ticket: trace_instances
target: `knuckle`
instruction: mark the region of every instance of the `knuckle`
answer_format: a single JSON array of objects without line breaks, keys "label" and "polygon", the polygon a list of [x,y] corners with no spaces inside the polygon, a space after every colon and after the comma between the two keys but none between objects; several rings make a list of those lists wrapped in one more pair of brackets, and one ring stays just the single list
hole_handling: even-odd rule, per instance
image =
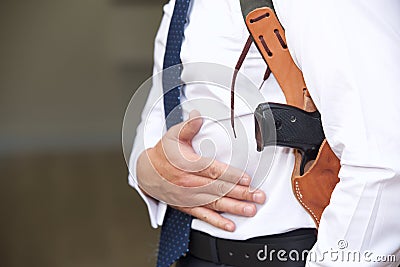
[{"label": "knuckle", "polygon": [[178,181],[177,185],[184,187],[188,187],[192,184],[191,183],[190,179],[185,179],[185,177],[180,177],[177,179]]},{"label": "knuckle", "polygon": [[219,171],[218,167],[214,164],[212,164],[208,169],[208,173],[210,178],[215,179],[217,179],[220,175],[219,176]]},{"label": "knuckle", "polygon": [[225,183],[221,181],[217,183],[217,195],[219,196],[223,196],[227,194],[227,188],[226,183]]},{"label": "knuckle", "polygon": [[221,211],[222,209],[222,204],[221,199],[218,199],[214,201],[213,204],[213,209],[217,211]]},{"label": "knuckle", "polygon": [[214,210],[218,210],[218,208],[217,201],[213,201],[215,202],[211,202],[209,205],[209,208]]},{"label": "knuckle", "polygon": [[242,188],[241,191],[241,196],[243,200],[251,200],[250,193],[249,195],[249,190],[246,188]]},{"label": "knuckle", "polygon": [[183,172],[177,171],[175,170],[168,174],[170,177],[169,182],[173,183],[175,185],[183,187],[189,187],[191,182],[191,180],[186,177]]},{"label": "knuckle", "polygon": [[225,229],[225,227],[226,221],[224,220],[218,220],[216,224],[217,227],[221,229]]},{"label": "knuckle", "polygon": [[241,202],[240,204],[236,205],[233,207],[233,211],[234,213],[239,215],[243,215],[243,210],[244,206]]}]

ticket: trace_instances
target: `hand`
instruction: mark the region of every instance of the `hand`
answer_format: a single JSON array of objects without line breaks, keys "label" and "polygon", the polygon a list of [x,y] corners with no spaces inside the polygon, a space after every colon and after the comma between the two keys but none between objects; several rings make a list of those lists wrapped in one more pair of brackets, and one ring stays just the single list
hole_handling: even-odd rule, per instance
[{"label": "hand", "polygon": [[156,146],[145,151],[139,156],[137,167],[137,175],[140,188],[153,197],[210,224],[227,231],[234,231],[235,226],[232,221],[222,216],[219,212],[225,212],[242,216],[251,217],[256,214],[256,203],[260,204],[264,203],[266,198],[264,192],[257,190],[253,192],[249,191],[250,177],[243,171],[218,161],[202,157],[195,153],[192,147],[192,140],[202,126],[202,120],[198,111],[192,111],[188,120],[170,128]]}]

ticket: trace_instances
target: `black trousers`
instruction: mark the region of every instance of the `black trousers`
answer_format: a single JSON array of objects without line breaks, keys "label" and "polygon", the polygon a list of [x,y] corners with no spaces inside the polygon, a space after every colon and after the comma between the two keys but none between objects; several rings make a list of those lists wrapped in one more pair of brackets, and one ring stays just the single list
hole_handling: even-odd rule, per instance
[{"label": "black trousers", "polygon": [[177,262],[176,267],[232,267],[234,266],[225,265],[221,265],[199,259],[189,254],[188,254],[184,257],[183,257]]},{"label": "black trousers", "polygon": [[[303,251],[308,252],[316,241],[316,229],[307,229],[298,229],[290,232],[268,236],[258,237],[242,241],[219,239],[198,231],[192,230],[188,253],[177,262],[176,267],[235,267],[239,266],[246,267],[254,267],[255,265],[261,267],[305,267],[305,259],[289,260],[279,260],[280,258],[275,258],[266,262],[265,259],[257,259],[252,255],[258,255],[258,249],[265,247],[265,251],[269,247],[271,252],[283,249],[287,254],[290,251],[298,251],[301,256]],[[268,256],[266,251],[260,255]]]},{"label": "black trousers", "polygon": [[[212,262],[205,261],[197,258],[189,254],[188,254],[184,257],[183,257],[177,262],[176,267],[233,267],[235,266],[220,264],[216,264]],[[304,265],[300,265],[302,266],[297,266],[300,267],[304,267]],[[268,265],[265,266],[268,267]]]}]

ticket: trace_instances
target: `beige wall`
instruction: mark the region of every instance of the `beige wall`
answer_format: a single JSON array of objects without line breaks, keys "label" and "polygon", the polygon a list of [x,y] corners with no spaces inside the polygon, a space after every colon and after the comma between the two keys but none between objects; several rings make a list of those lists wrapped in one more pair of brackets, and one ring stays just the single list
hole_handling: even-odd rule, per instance
[{"label": "beige wall", "polygon": [[2,185],[0,189],[0,267],[62,267],[155,266],[158,231],[151,230],[146,206],[135,191],[127,185],[128,172],[123,158],[120,144],[122,120],[125,108],[137,87],[151,75],[153,41],[162,13],[162,2],[139,0],[42,0],[29,1],[2,0],[0,6],[0,178]]},{"label": "beige wall", "polygon": [[21,151],[55,150],[112,147],[120,146],[120,131],[125,107],[134,91],[151,73],[153,39],[162,14],[162,4],[151,0],[147,3],[134,1],[88,0],[40,0],[36,1],[0,1],[0,125],[0,155]]}]

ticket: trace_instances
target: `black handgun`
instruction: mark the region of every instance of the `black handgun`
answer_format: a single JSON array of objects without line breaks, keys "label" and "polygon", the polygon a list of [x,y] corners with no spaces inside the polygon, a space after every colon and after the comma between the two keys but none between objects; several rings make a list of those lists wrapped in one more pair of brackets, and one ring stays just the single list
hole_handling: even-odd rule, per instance
[{"label": "black handgun", "polygon": [[254,113],[255,119],[255,133],[257,145],[257,151],[261,152],[265,146],[271,146],[275,145],[298,149],[302,157],[300,168],[300,175],[304,175],[304,169],[307,162],[316,159],[320,147],[325,137],[322,126],[320,113],[318,111],[312,112],[307,112],[296,107],[283,104],[273,103],[268,102],[259,104]]}]

